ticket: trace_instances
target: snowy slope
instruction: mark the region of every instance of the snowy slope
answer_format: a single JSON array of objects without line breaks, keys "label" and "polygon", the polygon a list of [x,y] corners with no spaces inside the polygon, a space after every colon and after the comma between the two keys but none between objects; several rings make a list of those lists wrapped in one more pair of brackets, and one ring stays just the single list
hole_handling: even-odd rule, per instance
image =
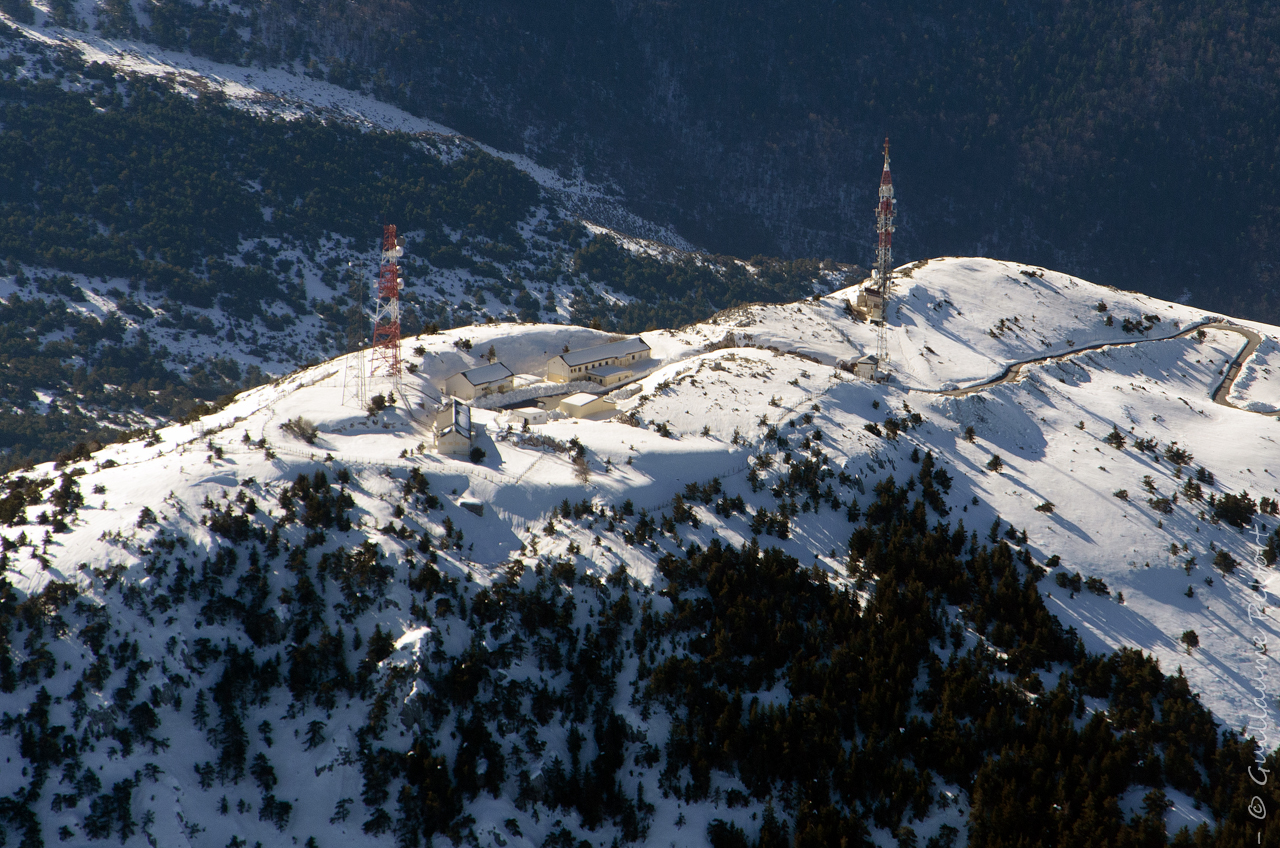
[{"label": "snowy slope", "polygon": [[[872,328],[849,319],[838,306],[852,290],[797,304],[747,307],[687,329],[643,334],[655,352],[655,370],[632,388],[618,392],[621,414],[632,413],[642,424],[559,420],[535,429],[562,442],[577,436],[589,450],[594,475],[586,487],[577,480],[568,458],[502,440],[496,412],[476,411],[489,457],[483,468],[419,452],[425,426],[398,412],[389,425],[367,423],[363,410],[341,405],[345,360],[341,358],[257,389],[199,424],[165,428],[159,445],[123,444],[96,453],[93,465],[118,464],[82,477],[81,486],[106,485],[109,505],[61,544],[70,563],[86,556],[104,530],[135,517],[137,509],[172,489],[177,502],[194,503],[226,479],[292,479],[291,464],[325,456],[364,467],[413,466],[496,508],[508,530],[480,539],[472,559],[494,567],[510,557],[518,529],[543,521],[550,504],[586,495],[657,508],[695,480],[741,479],[762,442],[761,420],[782,424],[808,411],[828,438],[824,443],[850,472],[869,480],[899,470],[909,442],[931,450],[961,478],[953,501],[968,525],[984,530],[996,515],[1026,531],[1039,562],[1058,553],[1067,567],[1098,576],[1126,596],[1124,606],[1089,596],[1055,601],[1059,614],[1101,645],[1139,645],[1156,653],[1170,669],[1181,663],[1219,715],[1231,716],[1245,705],[1247,684],[1225,669],[1241,668],[1250,644],[1230,635],[1247,624],[1242,572],[1206,587],[1211,544],[1250,559],[1251,539],[1223,525],[1212,526],[1182,504],[1170,517],[1151,512],[1141,480],[1150,473],[1160,494],[1170,495],[1186,481],[1170,462],[1103,444],[1114,423],[1128,437],[1176,443],[1217,476],[1216,491],[1280,495],[1280,459],[1272,452],[1280,430],[1274,417],[1213,405],[1209,399],[1220,369],[1242,346],[1236,334],[1211,329],[1204,338],[1156,339],[1163,327],[1205,319],[1193,310],[1051,273],[1029,279],[1014,265],[984,260],[939,260],[914,270],[905,281],[890,336],[907,361],[889,385],[867,383],[831,366],[873,346]],[[439,398],[445,376],[483,363],[489,345],[514,371],[538,376],[549,355],[609,339],[597,330],[493,323],[404,341],[405,357],[423,366],[406,380],[407,396],[429,404]],[[1125,344],[1029,367],[1017,381],[957,398],[919,390],[989,378],[1007,364],[1069,341],[1080,347],[1108,339]],[[904,407],[924,415],[926,423],[891,445],[862,427]],[[1104,298],[1112,315],[1161,314],[1164,321],[1143,341],[1103,323],[1093,306]],[[831,528],[820,522],[794,535],[793,552],[826,553],[844,543],[843,520]],[[1199,631],[1224,634],[1192,658],[1182,653],[1175,637],[1196,624]],[[313,447],[280,432],[279,425],[302,414],[321,430]],[[1275,392],[1275,379],[1250,365],[1250,393]],[[254,442],[265,437],[278,457],[268,463],[241,442],[246,432]],[[705,526],[737,542],[743,531],[709,516]],[[727,331],[751,346],[705,351]],[[994,339],[985,331],[1016,316],[1022,329]],[[984,468],[992,453],[1002,455],[1006,470],[995,475]],[[24,571],[24,589],[37,588],[49,574]],[[208,444],[220,445],[233,460],[210,461]],[[1179,563],[1191,555],[1200,565],[1189,578]],[[1274,350],[1277,329],[1255,324]],[[674,440],[652,432],[659,422],[670,425]],[[377,503],[369,503],[371,520],[386,523]],[[1047,500],[1058,506],[1051,515],[1032,509]],[[968,425],[977,431],[972,445],[961,436]],[[1132,497],[1124,503],[1111,494],[1123,487]],[[1194,600],[1181,597],[1189,583],[1198,590]],[[470,352],[455,347],[463,337],[473,343]],[[1190,552],[1169,554],[1175,542]]]},{"label": "snowy slope", "polygon": [[[1066,275],[1029,266],[986,259],[943,258],[915,263],[900,269],[894,279],[893,332],[889,349],[895,383],[921,389],[937,389],[974,384],[997,375],[1010,364],[1106,342],[1130,342],[1140,339],[1172,336],[1187,326],[1213,317],[1193,308],[1092,284]],[[820,298],[784,305],[745,306],[722,314],[693,332],[699,338],[713,338],[719,326],[726,332],[747,333],[756,345],[772,345],[834,364],[876,349],[874,326],[851,319],[843,310],[855,290],[839,290]],[[1124,331],[1125,320],[1149,327],[1144,333]],[[1160,318],[1159,323],[1142,321],[1148,314]]]},{"label": "snowy slope", "polygon": [[[229,103],[260,115],[290,119],[306,116],[351,124],[365,129],[404,132],[419,138],[423,158],[451,161],[475,148],[512,162],[546,190],[545,202],[517,227],[531,249],[516,259],[491,261],[464,244],[463,255],[498,269],[484,274],[462,267],[434,268],[413,251],[423,234],[409,222],[398,222],[411,254],[402,269],[406,320],[415,326],[467,324],[487,317],[514,320],[521,307],[511,304],[516,292],[531,288],[544,320],[568,322],[579,280],[572,280],[569,258],[575,247],[549,230],[560,221],[590,212],[600,221],[622,224],[630,232],[663,239],[667,254],[681,255],[690,245],[674,233],[627,215],[619,198],[580,179],[570,181],[522,156],[501,153],[381,101],[287,69],[224,65],[140,42],[112,41],[93,32],[54,27],[45,10],[30,27],[4,18],[18,36],[0,46],[0,58],[16,57],[18,77],[59,79],[64,87],[85,88],[75,71],[78,61],[103,63],[130,75],[160,78],[173,88],[190,94],[220,92]],[[62,277],[78,291],[67,308],[101,319],[111,316],[121,319],[131,337],[144,329],[165,366],[182,375],[195,365],[218,358],[234,362],[241,373],[279,375],[303,364],[328,358],[344,350],[350,278],[370,286],[376,263],[373,246],[329,232],[309,245],[286,237],[248,238],[224,258],[233,266],[260,264],[301,286],[300,299],[310,308],[294,311],[280,303],[269,305],[270,315],[243,320],[218,306],[206,308],[168,301],[164,293],[132,280],[12,262],[7,274],[0,274],[0,298],[8,302],[15,293],[29,299],[33,280],[44,292],[46,279]],[[78,20],[94,21],[96,6],[90,1],[77,5]],[[600,294],[615,301],[627,300],[599,284]],[[132,314],[119,307],[137,303]],[[593,232],[615,232],[595,224]]]},{"label": "snowy slope", "polygon": [[[1206,706],[1229,727],[1256,726],[1253,638],[1280,639],[1275,613],[1243,567],[1228,576],[1210,565],[1220,549],[1246,564],[1254,555],[1254,537],[1207,518],[1208,505],[1183,497],[1165,514],[1147,501],[1179,492],[1200,465],[1216,478],[1203,493],[1280,497],[1280,426],[1275,417],[1212,403],[1210,396],[1244,339],[1226,329],[1163,339],[1216,317],[1061,275],[990,260],[945,258],[903,270],[889,327],[895,378],[886,384],[860,381],[835,366],[874,348],[874,328],[852,319],[843,307],[855,288],[795,304],[742,307],[690,328],[643,334],[654,350],[654,371],[617,393],[620,415],[609,421],[558,419],[522,435],[499,423],[496,411],[474,411],[486,457],[481,466],[431,454],[424,419],[447,375],[480,363],[489,346],[516,371],[537,377],[547,355],[605,340],[598,331],[543,325],[489,324],[404,340],[404,356],[421,367],[405,378],[406,404],[372,416],[343,399],[348,362],[339,358],[255,389],[197,423],[163,428],[155,439],[110,446],[70,468],[86,498],[68,530],[40,546],[39,506],[27,507],[28,526],[3,529],[6,540],[27,537],[9,556],[9,580],[24,595],[59,580],[76,583],[89,598],[106,600],[107,581],[134,581],[146,591],[145,561],[165,537],[188,536],[193,562],[218,550],[206,510],[252,499],[276,521],[280,494],[299,474],[349,472],[355,528],[326,538],[325,546],[367,538],[395,557],[413,558],[413,543],[395,535],[396,522],[442,537],[460,531],[463,539],[440,559],[445,573],[486,586],[502,581],[513,560],[536,555],[570,556],[603,579],[621,569],[649,586],[661,587],[655,564],[674,542],[628,545],[606,520],[556,526],[553,510],[564,500],[666,512],[688,484],[719,480],[726,495],[742,497],[752,512],[774,503],[766,490],[794,457],[819,446],[842,475],[839,493],[865,505],[874,483],[892,475],[901,483],[916,471],[911,450],[931,451],[956,482],[947,498],[951,519],[982,535],[998,518],[1000,534],[1023,532],[1035,563],[1061,557],[1060,573],[1098,579],[1097,592],[1061,589],[1052,572],[1039,583],[1051,610],[1097,651],[1132,646],[1157,657],[1166,673],[1181,667]],[[282,776],[278,797],[296,799],[292,833],[316,832],[341,798],[360,793],[354,769],[342,766],[360,720],[350,705],[330,711],[328,743],[308,751],[297,740],[307,727],[278,697],[254,714],[269,718],[298,775]],[[275,829],[251,815],[210,816],[208,797],[194,786],[189,762],[214,756],[195,730],[155,759],[168,775],[155,784],[170,806],[207,830],[208,845],[245,832],[269,844]],[[851,526],[845,514],[808,506],[791,519],[790,538],[759,537],[844,581]],[[399,641],[387,668],[405,666],[440,633],[415,622],[412,592],[396,583],[367,615]],[[222,639],[223,629],[174,620],[148,632],[144,615],[115,611],[151,656],[164,657],[170,636],[187,651],[200,638]],[[700,842],[713,809],[681,807],[645,785],[657,805],[651,839]],[[697,504],[698,527],[681,526],[680,545],[752,540],[750,515],[726,517]],[[510,817],[538,844],[552,827],[490,798],[469,811],[485,828]],[[398,494],[411,472],[422,472],[443,503],[437,511],[404,514]],[[986,381],[1009,365],[1048,354],[1062,358],[1025,367],[1014,381],[956,397],[939,390]],[[1264,365],[1246,365],[1248,398],[1274,398],[1280,387]],[[1138,438],[1154,438],[1161,452],[1173,442],[1194,456],[1184,468],[1133,447]],[[1205,820],[1186,798],[1171,792],[1170,823]],[[281,428],[301,415],[319,428],[312,445]],[[667,727],[633,713],[620,695],[618,710],[659,740]],[[161,844],[188,844],[177,818],[154,830]],[[963,822],[954,810],[934,815],[920,835]],[[1250,325],[1265,338],[1258,357],[1273,355],[1280,328]],[[1161,317],[1143,334],[1120,327],[1145,315]],[[908,421],[920,417],[891,441],[886,416]],[[1179,640],[1184,630],[1196,630],[1201,646],[1190,653]],[[1103,442],[1114,426],[1126,437],[1123,449]],[[311,782],[311,768],[334,770],[334,779]],[[573,439],[584,447],[585,468],[573,462]],[[46,464],[27,476],[54,478],[59,472]],[[771,427],[790,440],[785,452],[772,440]],[[12,792],[22,781],[10,773],[0,792]],[[1117,343],[1076,355],[1069,351],[1103,342]],[[1269,533],[1277,520],[1260,516],[1255,523]],[[1273,659],[1261,657],[1264,676],[1274,677]],[[641,768],[634,778],[642,784],[657,777]],[[355,821],[337,828],[358,839]],[[483,503],[482,516],[460,505]],[[1275,589],[1266,571],[1260,590]],[[998,453],[1004,469],[987,469]],[[375,377],[370,394],[387,388]]]},{"label": "snowy slope", "polygon": [[[818,406],[814,423],[847,467],[871,478],[896,469],[902,449],[865,432],[862,425],[906,406],[925,415],[926,426],[903,437],[939,455],[965,479],[959,490],[984,502],[965,522],[983,529],[997,515],[1025,529],[1041,561],[1056,552],[1069,566],[1102,576],[1127,602],[1106,608],[1111,617],[1139,617],[1163,637],[1145,645],[1167,661],[1209,675],[1201,688],[1225,716],[1242,704],[1243,693],[1219,689],[1210,662],[1179,656],[1174,637],[1201,615],[1206,629],[1242,624],[1244,610],[1228,587],[1202,588],[1211,542],[1246,560],[1248,538],[1178,511],[1159,528],[1140,481],[1148,473],[1167,495],[1183,485],[1171,463],[1102,443],[1114,423],[1129,437],[1177,443],[1217,476],[1216,491],[1277,496],[1280,460],[1268,460],[1280,430],[1269,416],[1212,405],[1207,397],[1242,338],[1214,329],[1203,338],[1157,339],[1164,328],[1207,319],[1196,311],[1054,274],[1028,279],[1013,265],[987,260],[936,260],[902,282],[891,343],[906,355],[892,362],[901,383],[864,383],[831,366],[874,348],[873,329],[848,318],[839,306],[852,290],[792,305],[742,307],[702,325],[643,334],[654,350],[654,372],[621,393],[620,409],[649,424],[668,423],[677,439],[611,421],[557,420],[537,429],[555,439],[581,438],[596,463],[614,466],[582,488],[566,458],[498,441],[483,468],[417,452],[425,426],[398,415],[392,428],[366,423],[364,411],[340,405],[346,360],[340,358],[252,391],[198,424],[159,430],[164,440],[149,449],[136,442],[103,448],[94,461],[119,464],[83,477],[82,488],[101,482],[108,486],[110,509],[65,541],[71,560],[90,550],[104,527],[117,524],[163,489],[184,502],[198,502],[219,464],[206,462],[209,442],[238,457],[235,478],[287,478],[289,461],[314,456],[367,465],[413,465],[455,481],[459,492],[491,503],[517,525],[539,522],[551,503],[592,493],[612,503],[630,495],[639,506],[660,506],[691,481],[744,474],[762,439],[761,419],[777,424]],[[538,375],[549,356],[612,338],[595,330],[545,325],[488,324],[403,341],[404,355],[422,368],[406,378],[407,396],[429,404],[440,397],[445,376],[483,364],[489,346],[516,373]],[[1019,381],[957,398],[920,390],[989,379],[1008,363],[1040,355],[1051,348],[1111,341],[1125,344],[1026,368]],[[1143,643],[1095,620],[1097,601],[1062,604],[1060,613],[1111,646]],[[1100,299],[1118,316],[1160,314],[1164,318],[1141,344],[1118,327],[1106,328],[1093,307]],[[279,432],[279,425],[299,414],[316,422],[321,437],[309,448]],[[1277,391],[1262,364],[1248,364],[1248,398]],[[798,550],[839,548],[838,533],[815,526],[813,538],[796,544]],[[267,437],[279,458],[264,465],[240,441]],[[497,539],[487,539],[474,561],[498,563],[512,553]],[[985,331],[1017,316],[1022,329],[994,339]],[[490,438],[500,431],[496,412],[476,411]],[[706,351],[728,332],[749,346]],[[1005,473],[990,475],[984,466],[993,452],[1005,457]],[[1177,562],[1196,555],[1202,569],[1189,580]],[[1255,324],[1268,338],[1257,356],[1274,351],[1277,329]],[[1196,582],[1197,599],[1169,599],[1169,581],[1179,593]],[[1236,660],[1247,647],[1226,642],[1218,649]],[[1045,500],[1060,506],[1051,516],[1031,509]],[[1188,544],[1190,552],[1171,557],[1170,543]],[[978,441],[966,443],[960,433],[973,424]],[[1122,487],[1133,495],[1127,504],[1111,495]],[[47,578],[31,573],[33,589]],[[730,445],[736,429],[744,445]],[[465,337],[470,352],[453,344]]]}]

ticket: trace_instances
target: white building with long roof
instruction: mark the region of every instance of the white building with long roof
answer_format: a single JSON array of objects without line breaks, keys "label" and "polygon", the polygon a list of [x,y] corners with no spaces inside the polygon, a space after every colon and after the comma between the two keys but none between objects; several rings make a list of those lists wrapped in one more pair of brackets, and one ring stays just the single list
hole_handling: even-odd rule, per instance
[{"label": "white building with long roof", "polygon": [[651,348],[641,337],[633,337],[605,344],[563,353],[548,361],[547,380],[554,382],[566,382],[586,380],[605,386],[611,386],[629,379],[634,375],[634,364],[650,359]]}]

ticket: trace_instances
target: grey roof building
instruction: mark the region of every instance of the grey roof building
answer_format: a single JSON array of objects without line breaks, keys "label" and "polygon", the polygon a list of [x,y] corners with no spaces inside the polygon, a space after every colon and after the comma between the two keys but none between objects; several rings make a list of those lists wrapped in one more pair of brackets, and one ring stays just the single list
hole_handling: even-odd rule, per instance
[{"label": "grey roof building", "polygon": [[468,400],[497,392],[508,391],[514,387],[513,372],[501,362],[462,371],[448,378],[445,384],[445,390],[451,395]]},{"label": "grey roof building", "polygon": [[567,382],[577,380],[591,380],[606,386],[630,378],[632,371],[630,366],[635,362],[648,359],[651,351],[650,347],[641,337],[632,337],[604,344],[563,353],[548,361],[547,378],[557,382]]}]

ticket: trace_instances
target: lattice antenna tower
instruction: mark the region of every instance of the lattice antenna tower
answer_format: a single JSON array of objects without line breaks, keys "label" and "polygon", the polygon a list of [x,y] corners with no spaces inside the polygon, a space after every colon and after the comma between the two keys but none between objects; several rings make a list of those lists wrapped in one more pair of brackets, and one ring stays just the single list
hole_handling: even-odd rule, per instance
[{"label": "lattice antenna tower", "polygon": [[392,391],[397,395],[401,394],[402,363],[401,359],[400,304],[399,294],[402,287],[397,259],[403,255],[403,237],[398,237],[395,224],[384,225],[373,319],[373,331],[371,352],[370,377],[382,373],[390,379]]},{"label": "lattice antenna tower", "polygon": [[892,234],[895,228],[896,204],[890,170],[889,141],[886,136],[884,147],[884,162],[879,189],[879,200],[876,212],[878,243],[876,257],[877,287],[882,301],[882,315],[877,334],[877,358],[880,369],[886,368],[889,360],[887,333],[887,323],[890,307],[892,256]]},{"label": "lattice antenna tower", "polygon": [[343,407],[352,404],[358,409],[363,410],[368,406],[367,387],[367,376],[365,346],[366,341],[365,330],[366,324],[365,299],[366,283],[360,279],[361,274],[349,262],[348,271],[348,292],[353,304],[349,307],[348,324],[346,331],[346,365],[344,369],[342,403]]}]

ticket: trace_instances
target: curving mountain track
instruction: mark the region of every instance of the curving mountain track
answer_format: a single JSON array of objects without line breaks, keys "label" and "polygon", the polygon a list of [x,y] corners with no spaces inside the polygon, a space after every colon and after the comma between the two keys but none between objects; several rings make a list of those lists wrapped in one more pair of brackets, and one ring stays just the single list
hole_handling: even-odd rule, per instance
[{"label": "curving mountain track", "polygon": [[[1224,370],[1224,378],[1213,391],[1211,396],[1214,403],[1234,409],[1253,412],[1231,404],[1227,399],[1243,364],[1254,352],[1261,342],[1261,336],[1252,329],[1220,321],[1211,321],[1196,324],[1170,336],[1140,339],[1130,342],[1104,342],[1078,348],[1062,353],[1048,355],[1010,364],[997,376],[966,387],[946,390],[912,389],[917,391],[948,396],[962,396],[988,389],[996,385],[1012,382],[1019,378],[1024,367],[1047,362],[1062,360],[1084,353],[1109,347],[1133,346],[1185,337],[1201,330],[1215,329],[1238,333],[1246,339],[1246,343]],[[1255,412],[1273,417],[1280,417],[1275,413]]]}]

